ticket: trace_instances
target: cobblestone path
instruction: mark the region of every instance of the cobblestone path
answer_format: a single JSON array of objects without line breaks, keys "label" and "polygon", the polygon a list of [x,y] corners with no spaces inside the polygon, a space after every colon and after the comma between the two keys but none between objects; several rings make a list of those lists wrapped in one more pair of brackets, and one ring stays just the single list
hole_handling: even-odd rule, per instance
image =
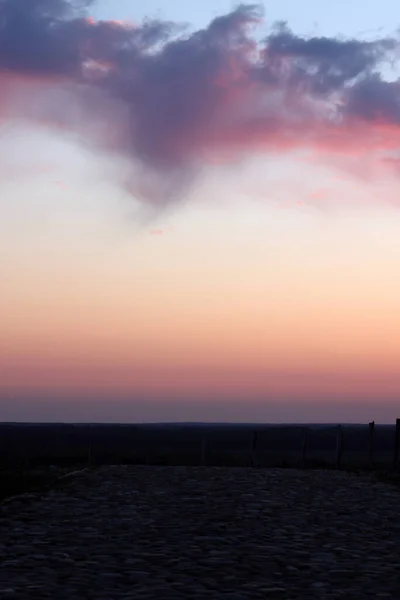
[{"label": "cobblestone path", "polygon": [[75,477],[69,484],[40,496],[28,495],[5,503],[0,509],[0,599],[105,600],[185,599],[196,600],[319,599],[400,598],[400,492],[389,485],[340,472],[267,469],[199,467],[136,467],[118,466],[98,468]]}]

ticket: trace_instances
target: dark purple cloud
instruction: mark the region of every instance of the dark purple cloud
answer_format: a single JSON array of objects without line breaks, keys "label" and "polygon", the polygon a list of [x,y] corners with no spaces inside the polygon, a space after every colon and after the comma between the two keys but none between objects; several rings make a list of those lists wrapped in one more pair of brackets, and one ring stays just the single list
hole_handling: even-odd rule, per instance
[{"label": "dark purple cloud", "polygon": [[[360,122],[366,133],[381,125],[397,127],[400,115],[399,82],[384,80],[380,72],[382,66],[397,60],[399,41],[395,37],[369,41],[319,37],[306,38],[295,35],[286,24],[277,24],[260,43],[255,33],[263,13],[258,5],[240,5],[230,13],[214,19],[206,28],[193,32],[183,31],[179,25],[167,22],[149,21],[133,26],[110,21],[96,21],[89,16],[90,2],[69,2],[65,0],[0,0],[0,84],[5,92],[13,76],[48,82],[53,80],[71,85],[87,114],[112,125],[114,119],[119,122],[121,133],[115,141],[118,148],[163,181],[159,202],[176,192],[182,184],[190,182],[197,169],[209,160],[223,160],[262,149],[275,151],[310,144],[333,146],[336,152],[354,141],[354,125],[360,134]],[[51,108],[43,96],[43,118],[68,125],[70,117],[68,102]],[[26,114],[32,117],[32,112],[26,107]]]},{"label": "dark purple cloud", "polygon": [[333,38],[319,37],[313,37],[306,39],[294,35],[284,22],[276,26],[274,32],[266,38],[267,54],[267,64],[289,65],[287,78],[291,84],[308,85],[312,93],[324,94],[336,91],[346,85],[356,82],[358,78],[363,78],[372,74],[380,63],[388,60],[391,54],[396,52],[399,46],[396,39],[385,39],[369,42],[358,40],[341,40]]}]

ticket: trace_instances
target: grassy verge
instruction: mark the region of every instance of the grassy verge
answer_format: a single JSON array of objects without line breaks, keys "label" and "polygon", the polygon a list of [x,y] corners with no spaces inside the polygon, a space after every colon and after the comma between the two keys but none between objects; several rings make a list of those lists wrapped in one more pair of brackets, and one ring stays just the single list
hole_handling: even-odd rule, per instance
[{"label": "grassy verge", "polygon": [[16,467],[12,468],[2,468],[0,471],[0,503],[7,498],[21,494],[31,493],[44,491],[55,485],[59,478],[76,469],[70,468],[47,467],[37,468],[27,468]]},{"label": "grassy verge", "polygon": [[396,487],[400,490],[400,472],[390,471],[374,471],[373,474],[374,478],[378,481],[392,485]]},{"label": "grassy verge", "polygon": [[[55,486],[68,484],[68,479],[59,479],[67,474],[87,467],[87,462],[79,461],[66,467],[61,460],[58,466],[51,465],[33,466],[17,465],[0,468],[0,503],[7,498],[21,494],[45,491]],[[155,453],[148,453],[126,458],[122,456],[102,456],[103,460],[94,461],[93,467],[109,464],[123,464],[157,466],[199,466],[199,457],[195,453],[161,452]],[[362,476],[370,475],[375,480],[393,485],[400,489],[400,471],[392,471],[387,469],[372,469],[343,465],[340,470]],[[210,452],[206,458],[206,466],[235,467],[250,467],[249,457],[241,453],[216,453]],[[254,467],[263,469],[272,468],[302,468],[301,464],[275,457],[275,461],[270,459],[266,465],[264,461],[255,461]],[[333,469],[332,463],[321,460],[307,460],[304,466],[305,469]]]}]

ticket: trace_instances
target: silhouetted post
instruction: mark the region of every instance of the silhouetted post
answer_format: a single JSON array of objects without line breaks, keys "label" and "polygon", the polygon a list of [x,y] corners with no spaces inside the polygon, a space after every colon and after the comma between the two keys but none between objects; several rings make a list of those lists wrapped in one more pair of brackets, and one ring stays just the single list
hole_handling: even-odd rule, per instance
[{"label": "silhouetted post", "polygon": [[206,456],[207,442],[207,438],[205,434],[202,438],[201,443],[201,454],[200,459],[201,461],[201,465],[204,466],[206,465]]},{"label": "silhouetted post", "polygon": [[394,456],[393,465],[393,469],[397,469],[399,465],[400,443],[400,418],[396,419],[395,440]]},{"label": "silhouetted post", "polygon": [[338,424],[337,430],[336,447],[336,451],[335,468],[338,469],[340,468],[342,454],[343,444],[343,433],[342,426]]},{"label": "silhouetted post", "polygon": [[302,430],[301,451],[301,464],[302,468],[305,468],[306,464],[306,458],[307,444],[308,432],[308,428],[304,427]]},{"label": "silhouetted post", "polygon": [[369,465],[371,469],[373,468],[374,464],[374,438],[375,422],[373,421],[369,423]]},{"label": "silhouetted post", "polygon": [[254,431],[252,435],[252,437],[250,449],[250,467],[254,467],[255,463],[255,453],[257,445],[258,432]]},{"label": "silhouetted post", "polygon": [[88,450],[88,466],[90,467],[92,463],[92,446],[90,443]]}]

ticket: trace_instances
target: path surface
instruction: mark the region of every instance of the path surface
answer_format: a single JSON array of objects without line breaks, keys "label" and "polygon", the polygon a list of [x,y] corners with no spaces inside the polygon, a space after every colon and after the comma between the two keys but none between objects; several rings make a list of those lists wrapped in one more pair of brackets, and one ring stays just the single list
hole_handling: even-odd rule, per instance
[{"label": "path surface", "polygon": [[318,471],[233,469],[206,467],[121,467],[104,467],[79,476],[66,487],[47,493],[44,497],[11,502],[0,508],[0,599],[31,598],[69,600],[90,599],[103,600],[184,599],[237,600],[317,598],[324,599],[400,598],[400,493],[390,486],[340,472]]}]

